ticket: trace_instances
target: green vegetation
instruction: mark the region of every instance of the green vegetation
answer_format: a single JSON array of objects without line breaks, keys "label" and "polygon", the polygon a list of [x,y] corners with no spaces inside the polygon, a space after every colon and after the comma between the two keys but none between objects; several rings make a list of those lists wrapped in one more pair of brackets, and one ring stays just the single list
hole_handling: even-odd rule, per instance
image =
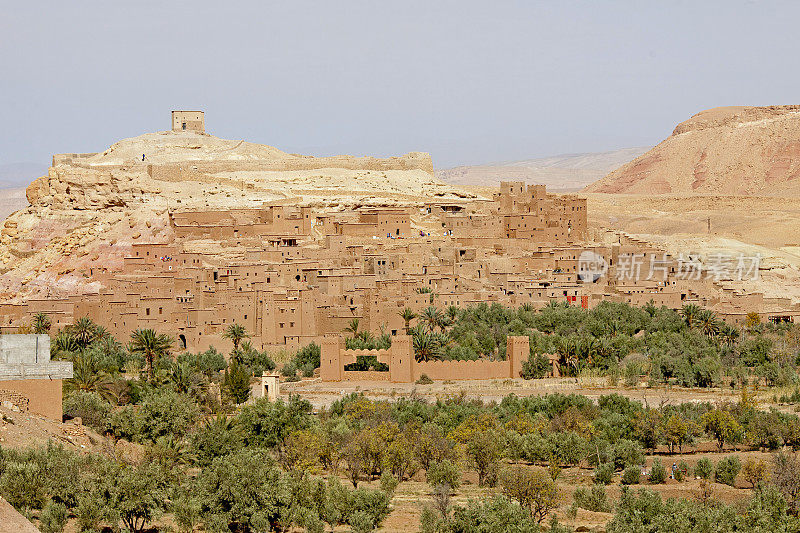
[{"label": "green vegetation", "polygon": [[[581,395],[507,396],[492,404],[458,395],[426,401],[415,396],[382,402],[352,393],[313,413],[311,403],[295,396],[274,402],[249,399],[250,379],[276,368],[269,354],[253,349],[244,331],[228,328],[235,347],[227,357],[213,349],[200,353],[173,353],[172,340],[152,330],[138,330],[125,347],[86,318],[55,334],[52,356],[74,362],[75,377],[64,384],[64,412],[111,438],[137,443],[143,457],[127,462],[115,454],[79,454],[54,446],[16,451],[0,448],[0,495],[36,520],[43,531],[60,531],[68,516],[83,530],[148,530],[166,513],[180,529],[203,531],[327,530],[344,526],[354,531],[371,531],[381,525],[391,509],[392,496],[413,478],[428,480],[420,530],[433,532],[565,530],[550,519],[561,498],[558,485],[574,478],[573,466],[593,469],[593,486],[575,490],[573,507],[615,513],[607,531],[694,531],[676,523],[709,524],[708,531],[795,531],[800,492],[800,465],[790,449],[800,448],[800,418],[790,413],[759,409],[747,382],[758,375],[771,382],[793,381],[798,350],[793,327],[755,325],[737,333],[701,309],[688,307],[681,313],[652,307],[639,309],[621,304],[604,304],[590,311],[554,305],[539,311],[492,306],[402,313],[414,338],[418,358],[504,358],[506,335],[529,335],[531,342],[530,377],[547,371],[546,353],[558,353],[568,374],[590,371],[677,385],[741,387],[739,402],[647,405],[615,393],[593,400]],[[677,483],[692,475],[754,490],[752,498],[737,507],[714,502],[709,488],[695,501],[662,499],[647,489],[635,491],[626,485]],[[731,456],[714,462],[701,458],[693,471],[681,460],[673,482],[660,458],[655,459],[646,478],[641,475],[646,452],[685,453],[711,441],[720,452],[736,447],[779,451],[770,463]],[[320,346],[313,344],[296,351],[280,371],[293,379],[313,375],[320,363]],[[392,336],[370,334],[355,321],[348,326],[348,346],[388,347]],[[480,499],[453,500],[453,493],[477,482]],[[626,484],[616,508],[604,489],[611,483]],[[367,358],[354,362],[355,369],[380,369],[378,361]]]}]

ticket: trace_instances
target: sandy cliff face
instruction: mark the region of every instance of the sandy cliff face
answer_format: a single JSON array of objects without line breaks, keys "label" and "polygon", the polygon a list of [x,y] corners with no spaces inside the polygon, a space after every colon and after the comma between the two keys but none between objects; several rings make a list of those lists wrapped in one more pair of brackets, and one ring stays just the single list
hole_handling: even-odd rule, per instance
[{"label": "sandy cliff face", "polygon": [[794,196],[800,194],[800,106],[788,105],[763,107],[722,107],[700,112],[677,126],[671,136],[649,151],[585,188],[585,192],[659,194],[704,194]]},{"label": "sandy cliff face", "polygon": [[282,201],[291,205],[358,206],[400,205],[420,202],[420,198],[465,198],[473,195],[435,179],[430,155],[421,152],[388,158],[340,156],[320,158],[286,153],[272,147],[239,141],[226,140],[195,132],[159,132],[120,141],[99,154],[57,154],[47,175],[34,180],[25,192],[31,205],[7,218],[0,232],[0,300],[75,294],[100,287],[103,274],[118,268],[134,242],[169,242],[172,237],[167,212],[176,209],[223,209],[260,206],[263,202]]}]

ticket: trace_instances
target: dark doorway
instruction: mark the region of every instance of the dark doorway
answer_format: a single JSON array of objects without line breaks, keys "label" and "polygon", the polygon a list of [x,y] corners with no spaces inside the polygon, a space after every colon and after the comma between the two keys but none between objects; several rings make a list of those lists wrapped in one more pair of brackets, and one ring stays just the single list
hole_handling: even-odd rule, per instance
[{"label": "dark doorway", "polygon": [[186,338],[184,334],[180,334],[179,337],[179,341],[182,349],[186,349],[187,347],[187,343]]}]

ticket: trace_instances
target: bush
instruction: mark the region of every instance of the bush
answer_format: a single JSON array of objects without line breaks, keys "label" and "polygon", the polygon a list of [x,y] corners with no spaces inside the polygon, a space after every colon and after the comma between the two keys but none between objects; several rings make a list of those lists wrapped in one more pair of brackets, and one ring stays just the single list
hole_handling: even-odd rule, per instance
[{"label": "bush", "polygon": [[636,466],[641,466],[644,462],[644,453],[642,447],[638,442],[625,439],[620,439],[612,445],[609,452],[610,458],[613,462],[616,470],[621,470],[627,467]]},{"label": "bush", "polygon": [[743,468],[743,478],[754,488],[758,485],[762,484],[768,477],[767,470],[767,466],[764,460],[760,459],[757,460],[749,456],[744,463]]},{"label": "bush", "polygon": [[351,529],[353,533],[371,533],[374,529],[374,525],[372,519],[369,514],[363,511],[355,511],[351,517],[350,520]]},{"label": "bush", "polygon": [[112,408],[111,404],[104,400],[95,392],[90,392],[79,390],[71,392],[65,396],[62,403],[64,416],[70,418],[80,417],[83,424],[101,432],[105,431],[107,427],[107,420]]},{"label": "bush", "polygon": [[550,511],[558,506],[559,490],[556,484],[543,469],[533,469],[522,467],[511,467],[503,471],[501,478],[501,483],[503,494],[516,501],[523,507],[530,510],[531,515],[537,522],[541,522]]},{"label": "bush", "polygon": [[599,483],[604,485],[608,485],[612,482],[614,473],[615,471],[613,463],[604,463],[597,466],[594,471],[594,475],[593,479],[596,484]]},{"label": "bush", "polygon": [[380,480],[380,489],[389,496],[393,495],[395,490],[399,483],[398,479],[388,471],[384,471],[381,475]]},{"label": "bush", "polygon": [[210,378],[213,376],[218,375],[220,371],[224,370],[227,366],[224,356],[213,348],[195,355],[187,354],[182,354],[177,357],[178,362],[185,358],[189,360],[193,369],[204,374]]},{"label": "bush", "polygon": [[735,486],[736,477],[741,469],[741,463],[737,456],[730,456],[719,461],[716,467],[715,474],[715,481],[731,486]]},{"label": "bush", "polygon": [[578,487],[573,494],[573,499],[576,506],[594,512],[610,512],[610,506],[604,485],[598,484],[594,484],[590,490],[584,487]]},{"label": "bush", "polygon": [[659,458],[654,458],[649,476],[649,480],[651,483],[658,484],[665,483],[667,477],[667,473],[665,468]]},{"label": "bush", "polygon": [[640,476],[641,474],[639,466],[629,466],[623,471],[621,479],[622,484],[629,485],[636,484],[640,483]]},{"label": "bush", "polygon": [[224,374],[222,388],[225,397],[237,404],[243,403],[250,397],[250,380],[251,374],[244,365],[240,365],[234,356]]},{"label": "bush", "polygon": [[312,407],[309,402],[294,395],[287,403],[279,399],[273,403],[265,398],[258,399],[255,403],[245,406],[236,419],[236,425],[242,430],[244,446],[250,446],[272,448],[285,440],[286,436],[296,430],[307,429],[313,424]]},{"label": "bush", "polygon": [[39,528],[42,533],[61,533],[65,527],[68,517],[66,505],[50,501],[44,508],[41,514]]},{"label": "bush", "polygon": [[677,463],[677,468],[674,473],[676,481],[683,481],[686,476],[690,475],[691,470],[688,465],[685,461],[682,460]]},{"label": "bush", "polygon": [[109,429],[114,435],[137,442],[156,441],[159,437],[166,436],[181,438],[199,418],[200,414],[198,405],[187,395],[178,393],[168,389],[156,389],[146,394],[141,406],[126,405],[112,414],[109,421]]},{"label": "bush", "polygon": [[432,384],[433,380],[423,373],[418,379],[415,383],[421,385],[425,385]]},{"label": "bush", "polygon": [[360,488],[352,491],[353,507],[354,511],[361,511],[365,512],[371,517],[374,527],[378,527],[382,521],[389,513],[389,496],[380,490],[372,490],[364,488]]},{"label": "bush", "polygon": [[527,360],[523,362],[520,374],[522,378],[527,380],[534,379],[540,379],[548,376],[552,368],[552,367],[548,358],[541,354],[536,354],[530,356]]},{"label": "bush", "polygon": [[13,506],[18,509],[41,509],[47,498],[44,483],[42,483],[43,473],[36,463],[30,462],[6,462],[0,481],[0,494]]},{"label": "bush", "polygon": [[489,532],[496,533],[529,532],[540,531],[539,526],[532,517],[530,511],[502,496],[497,495],[490,499],[483,499],[479,501],[470,499],[466,506],[454,506],[451,523],[437,531],[468,532]]},{"label": "bush", "polygon": [[461,473],[457,466],[447,458],[439,462],[435,462],[431,464],[426,474],[427,481],[431,486],[446,485],[455,491],[460,485],[460,481]]},{"label": "bush", "polygon": [[698,478],[709,480],[714,470],[714,466],[710,459],[706,458],[702,458],[695,465],[694,473]]}]

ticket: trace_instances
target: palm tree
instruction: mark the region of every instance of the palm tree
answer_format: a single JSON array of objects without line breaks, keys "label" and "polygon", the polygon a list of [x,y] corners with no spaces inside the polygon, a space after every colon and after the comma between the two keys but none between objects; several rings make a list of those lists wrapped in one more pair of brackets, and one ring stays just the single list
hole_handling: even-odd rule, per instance
[{"label": "palm tree", "polygon": [[52,324],[51,320],[48,315],[42,312],[36,313],[33,318],[33,332],[36,334],[48,334]]},{"label": "palm tree", "polygon": [[716,336],[720,330],[720,322],[713,311],[706,309],[701,309],[698,313],[695,319],[697,326],[703,334],[710,338]]},{"label": "palm tree", "polygon": [[231,340],[234,346],[234,351],[238,351],[239,343],[244,339],[249,337],[244,326],[239,324],[233,323],[228,326],[223,334],[223,338],[227,338]]},{"label": "palm tree", "polygon": [[90,352],[82,352],[73,358],[73,377],[64,381],[65,393],[76,391],[94,392],[101,396],[104,400],[109,401],[113,400],[114,396],[112,388],[113,380],[103,371],[99,369],[96,358]]},{"label": "palm tree", "polygon": [[75,339],[75,340],[81,349],[88,347],[96,339],[97,333],[97,326],[89,317],[81,317],[69,328],[69,332]]},{"label": "palm tree", "polygon": [[433,306],[429,306],[422,312],[421,319],[425,324],[428,330],[432,332],[438,327],[441,322],[442,318],[442,314],[437,308]]},{"label": "palm tree", "polygon": [[144,357],[146,365],[148,380],[152,382],[154,379],[154,362],[156,358],[164,356],[168,354],[173,342],[172,338],[165,334],[156,334],[154,330],[150,329],[137,329],[132,333],[129,348],[129,352],[140,354]]},{"label": "palm tree", "polygon": [[354,318],[350,321],[349,325],[343,330],[347,333],[351,333],[354,338],[357,335],[359,327],[359,320],[358,318]]},{"label": "palm tree", "polygon": [[438,357],[440,351],[440,347],[438,343],[438,339],[432,333],[422,332],[421,333],[413,336],[412,343],[415,355],[416,362],[424,362]]},{"label": "palm tree", "polygon": [[528,313],[532,313],[534,310],[533,304],[529,303],[525,303],[521,305],[519,310]]},{"label": "palm tree", "polygon": [[406,335],[410,335],[410,322],[415,319],[418,315],[408,308],[404,308],[401,312],[398,312],[404,321],[404,327]]},{"label": "palm tree", "polygon": [[578,351],[577,340],[573,337],[560,337],[555,350],[560,355],[560,360],[566,367],[572,367],[574,373],[576,373],[580,362]]},{"label": "palm tree", "polygon": [[684,304],[681,309],[680,313],[689,328],[691,329],[694,327],[697,316],[701,310],[699,306],[695,304]]},{"label": "palm tree", "polygon": [[458,307],[454,305],[450,305],[446,310],[446,316],[450,319],[451,323],[455,322],[457,318],[459,313],[459,309]]},{"label": "palm tree", "polygon": [[720,329],[720,336],[724,344],[731,346],[734,345],[740,336],[740,331],[735,327],[728,324],[723,324]]},{"label": "palm tree", "polygon": [[63,356],[66,354],[72,353],[80,351],[80,347],[75,338],[67,329],[65,329],[58,332],[52,342],[51,347],[51,354],[54,356]]}]

